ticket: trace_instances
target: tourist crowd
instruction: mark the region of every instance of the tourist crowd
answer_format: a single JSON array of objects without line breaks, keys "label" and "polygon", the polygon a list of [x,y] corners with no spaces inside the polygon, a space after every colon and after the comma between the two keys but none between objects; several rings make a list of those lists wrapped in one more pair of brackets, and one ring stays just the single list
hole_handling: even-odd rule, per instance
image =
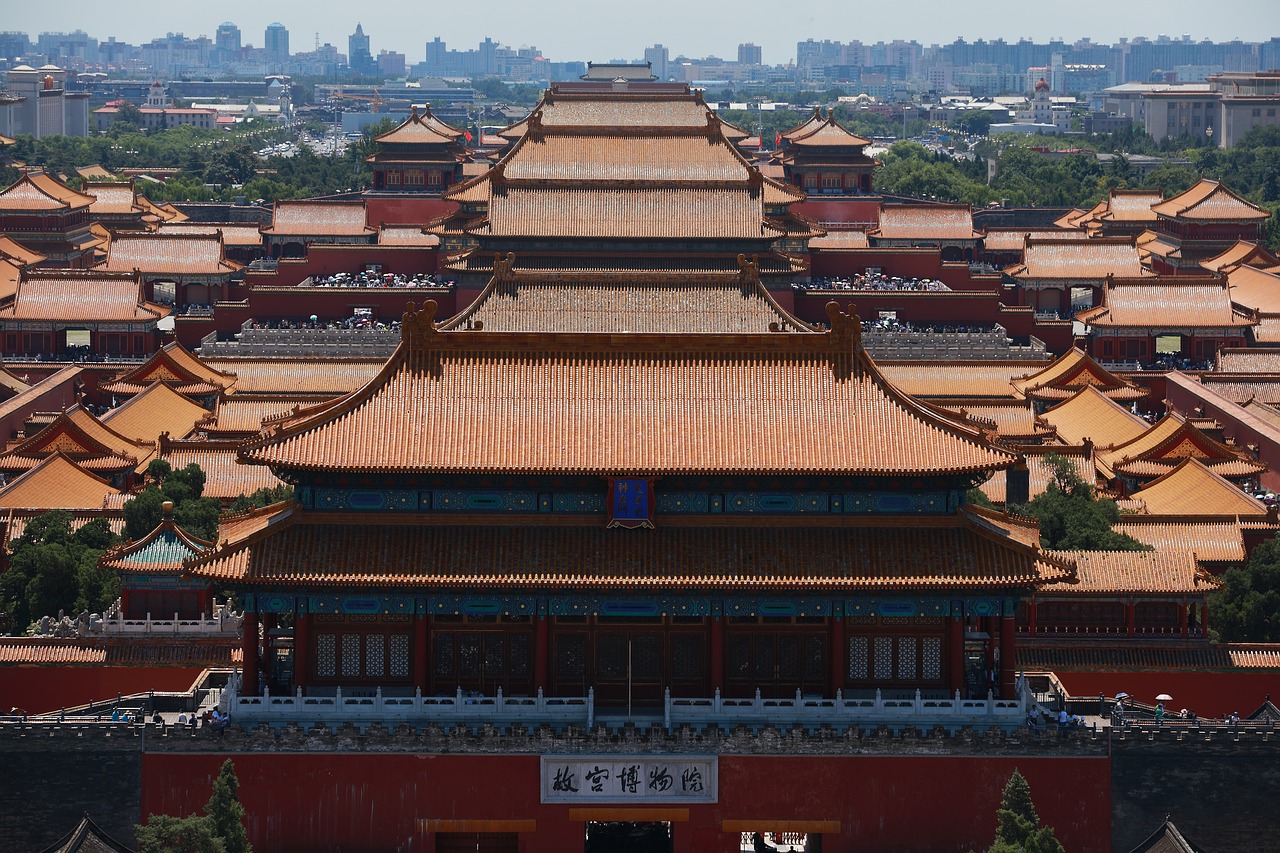
[{"label": "tourist crowd", "polygon": [[431,274],[417,273],[411,276],[395,273],[382,273],[371,271],[364,271],[353,273],[339,273],[328,276],[315,276],[304,282],[302,286],[362,288],[407,288],[448,287],[453,285],[452,281],[441,280]]},{"label": "tourist crowd", "polygon": [[910,278],[892,277],[877,273],[866,273],[849,276],[814,276],[806,283],[798,283],[792,286],[797,290],[896,291],[947,291],[951,289],[941,281],[927,278]]}]

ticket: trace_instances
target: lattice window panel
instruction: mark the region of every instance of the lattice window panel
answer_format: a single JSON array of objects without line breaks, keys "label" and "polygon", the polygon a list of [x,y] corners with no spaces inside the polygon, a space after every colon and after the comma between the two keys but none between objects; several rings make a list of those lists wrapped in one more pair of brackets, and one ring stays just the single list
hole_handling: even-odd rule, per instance
[{"label": "lattice window panel", "polygon": [[619,635],[603,635],[597,637],[595,670],[597,678],[606,679],[622,679],[626,677],[627,656],[626,637]]},{"label": "lattice window panel", "polygon": [[383,677],[386,673],[385,648],[385,635],[375,634],[365,636],[365,677]]},{"label": "lattice window panel", "polygon": [[672,639],[672,675],[674,680],[696,681],[703,679],[704,667],[704,646],[702,637],[695,635],[674,635]]},{"label": "lattice window panel", "polygon": [[875,638],[874,651],[874,677],[878,680],[884,681],[891,680],[893,676],[893,638],[881,636]]},{"label": "lattice window panel", "polygon": [[752,662],[752,673],[757,681],[771,681],[776,678],[776,660],[777,650],[773,636],[756,636],[754,647],[754,658]]},{"label": "lattice window panel", "polygon": [[455,669],[455,649],[454,638],[452,634],[436,634],[434,644],[435,676],[447,678],[453,676]]},{"label": "lattice window panel", "polygon": [[485,677],[489,679],[502,679],[505,670],[504,649],[504,636],[496,634],[483,635],[483,668]]},{"label": "lattice window panel", "polygon": [[586,648],[585,637],[581,635],[561,636],[557,641],[556,656],[556,671],[558,680],[570,682],[583,682],[585,678],[585,668]]},{"label": "lattice window panel", "polygon": [[508,671],[511,677],[516,679],[527,678],[530,672],[530,637],[525,634],[513,634],[508,636]]},{"label": "lattice window panel", "polygon": [[942,640],[938,637],[927,637],[923,639],[922,647],[921,676],[923,680],[941,680],[942,676],[941,668],[942,664]]},{"label": "lattice window panel", "polygon": [[898,662],[897,671],[899,680],[917,680],[917,638],[913,637],[898,638]]},{"label": "lattice window panel", "polygon": [[869,678],[869,638],[865,636],[853,636],[848,638],[848,650],[847,669],[848,679],[852,681],[861,681]]},{"label": "lattice window panel", "polygon": [[390,676],[394,678],[407,678],[410,674],[410,636],[406,634],[391,634],[390,639]]},{"label": "lattice window panel", "polygon": [[778,673],[780,678],[785,681],[797,681],[800,677],[800,639],[795,636],[779,636],[778,641]]},{"label": "lattice window panel", "polygon": [[826,637],[819,635],[808,635],[804,641],[804,658],[803,667],[805,682],[823,681],[826,670]]},{"label": "lattice window panel", "polygon": [[333,678],[336,674],[336,636],[332,634],[318,634],[316,638],[316,668],[317,676],[323,678]]},{"label": "lattice window panel", "polygon": [[361,674],[361,636],[357,634],[344,634],[341,638],[341,673],[343,677],[359,678]]},{"label": "lattice window panel", "polygon": [[633,637],[631,655],[632,674],[635,679],[653,681],[662,680],[662,646],[661,637],[654,635]]},{"label": "lattice window panel", "polygon": [[751,667],[750,638],[746,636],[731,636],[728,644],[729,660],[729,677],[733,679],[746,679],[750,677]]},{"label": "lattice window panel", "polygon": [[481,658],[480,635],[476,633],[465,633],[459,635],[458,652],[458,670],[460,679],[475,679],[481,676]]}]

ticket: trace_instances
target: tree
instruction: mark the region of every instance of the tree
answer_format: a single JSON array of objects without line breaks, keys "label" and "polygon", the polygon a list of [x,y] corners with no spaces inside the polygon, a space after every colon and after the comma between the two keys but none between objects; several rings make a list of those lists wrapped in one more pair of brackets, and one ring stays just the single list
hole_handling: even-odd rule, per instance
[{"label": "tree", "polygon": [[997,812],[998,828],[994,844],[988,849],[986,853],[1064,853],[1064,849],[1055,836],[1052,828],[1039,826],[1039,819],[1030,795],[1029,786],[1022,774],[1015,769],[1004,789],[1000,807]]},{"label": "tree", "polygon": [[180,818],[167,815],[151,815],[145,825],[140,824],[135,827],[140,853],[226,853],[225,844],[214,835],[210,823],[206,818],[196,815]]},{"label": "tree", "polygon": [[1229,569],[1223,576],[1223,588],[1209,597],[1211,631],[1217,640],[1227,642],[1280,642],[1280,543],[1273,537],[1255,547],[1246,566]]},{"label": "tree", "polygon": [[199,538],[211,540],[216,537],[219,506],[216,500],[202,497],[205,480],[204,472],[194,463],[175,471],[163,460],[153,460],[148,467],[147,474],[153,484],[124,504],[125,534],[130,540],[139,540],[158,527],[163,518],[163,503],[168,500],[174,504],[175,521],[189,533]]},{"label": "tree", "polygon": [[223,762],[218,778],[214,782],[213,791],[204,811],[215,836],[222,842],[226,853],[252,853],[252,848],[248,841],[244,823],[245,810],[238,797],[238,779],[236,775],[233,761],[229,758]]},{"label": "tree", "polygon": [[287,484],[282,484],[274,487],[259,489],[248,495],[241,495],[233,500],[230,507],[230,512],[243,512],[248,510],[252,507],[263,507],[286,500],[294,499],[294,490],[292,486]]},{"label": "tree", "polygon": [[1148,546],[1125,534],[1115,532],[1111,526],[1119,520],[1119,510],[1113,501],[1097,498],[1091,485],[1083,481],[1069,462],[1055,453],[1044,457],[1053,470],[1053,479],[1046,490],[1025,505],[1009,508],[1014,512],[1036,518],[1039,522],[1041,543],[1047,548],[1059,550],[1152,550]]},{"label": "tree", "polygon": [[104,519],[97,519],[72,533],[70,513],[58,510],[30,519],[23,534],[12,542],[9,570],[0,575],[0,609],[5,612],[8,631],[23,632],[32,620],[45,616],[54,616],[59,612],[102,611],[120,595],[119,579],[113,571],[98,568],[98,558],[117,540]]}]

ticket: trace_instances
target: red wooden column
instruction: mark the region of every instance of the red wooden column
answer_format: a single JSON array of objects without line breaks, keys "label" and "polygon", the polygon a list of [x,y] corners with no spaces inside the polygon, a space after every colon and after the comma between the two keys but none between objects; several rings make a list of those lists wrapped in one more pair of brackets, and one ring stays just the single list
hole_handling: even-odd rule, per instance
[{"label": "red wooden column", "polygon": [[959,689],[963,697],[964,685],[964,616],[954,615],[948,620],[948,635],[947,639],[948,647],[950,678],[949,688],[953,692]]},{"label": "red wooden column", "polygon": [[1000,626],[1000,697],[1006,699],[1013,698],[1015,691],[1016,672],[1015,617],[1011,615],[1006,615],[999,620]]},{"label": "red wooden column", "polygon": [[413,679],[414,687],[423,694],[427,694],[429,687],[427,682],[428,666],[428,617],[424,614],[416,614],[414,621],[413,650]]},{"label": "red wooden column", "polygon": [[719,690],[723,692],[724,688],[724,616],[712,616],[710,628],[710,653],[711,679],[710,683],[712,692]]},{"label": "red wooden column", "polygon": [[1131,637],[1136,636],[1136,619],[1135,614],[1136,608],[1133,600],[1129,600],[1125,602],[1126,634]]},{"label": "red wooden column", "polygon": [[308,613],[296,613],[294,624],[294,690],[305,689],[309,681],[311,663],[310,647],[312,628],[312,616]]},{"label": "red wooden column", "polygon": [[275,627],[276,615],[272,613],[267,613],[262,616],[262,651],[261,666],[265,683],[269,686],[272,681],[272,665],[273,661],[271,631]]},{"label": "red wooden column", "polygon": [[1029,636],[1035,637],[1037,633],[1037,604],[1033,599],[1027,602],[1028,614],[1028,628]]},{"label": "red wooden column", "polygon": [[550,692],[549,681],[549,616],[539,614],[535,619],[534,666],[534,691],[541,689],[546,694]]},{"label": "red wooden column", "polygon": [[834,613],[829,621],[831,625],[830,638],[831,645],[830,654],[830,695],[834,697],[836,691],[844,686],[847,669],[846,662],[846,649],[845,630],[842,616]]},{"label": "red wooden column", "polygon": [[1202,637],[1208,637],[1208,624],[1207,620],[1208,614],[1207,603],[1202,603],[1200,606],[1200,629]]},{"label": "red wooden column", "polygon": [[1189,634],[1188,623],[1188,603],[1180,600],[1177,604],[1179,616],[1179,633],[1182,638],[1187,638]]},{"label": "red wooden column", "polygon": [[253,696],[258,694],[259,642],[259,621],[257,612],[245,612],[243,620],[243,670],[242,695]]}]

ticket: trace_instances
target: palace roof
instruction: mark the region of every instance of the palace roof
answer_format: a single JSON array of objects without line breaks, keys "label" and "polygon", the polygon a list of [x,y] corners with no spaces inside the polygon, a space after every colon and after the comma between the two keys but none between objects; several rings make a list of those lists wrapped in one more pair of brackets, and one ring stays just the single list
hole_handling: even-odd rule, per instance
[{"label": "palace roof", "polygon": [[1274,428],[1280,429],[1280,408],[1268,404],[1255,399],[1239,404],[1253,416],[1265,422]]},{"label": "palace roof", "polygon": [[1077,567],[1078,584],[1067,587],[1054,587],[1044,591],[1045,596],[1115,594],[1203,594],[1218,589],[1222,583],[1200,567],[1194,555],[1188,552],[1160,551],[1050,551],[1049,554],[1063,561],[1073,562]]},{"label": "palace roof", "polygon": [[1016,399],[996,401],[979,399],[971,401],[946,401],[945,408],[975,425],[993,428],[1003,442],[1020,443],[1036,441],[1053,434],[1053,429],[1036,420],[1030,401],[1023,399]]},{"label": "palace roof", "polygon": [[24,246],[20,243],[7,236],[0,234],[0,257],[6,257],[17,262],[18,266],[37,264],[47,259],[47,257]]},{"label": "palace roof", "polygon": [[1170,471],[1133,494],[1133,498],[1142,502],[1149,515],[1180,515],[1265,517],[1267,513],[1266,505],[1245,493],[1233,484],[1215,473],[1195,458],[1188,458]]},{"label": "palace roof", "polygon": [[587,72],[579,77],[583,81],[606,81],[611,82],[619,80],[630,82],[644,82],[657,80],[657,76],[651,72],[651,63],[647,62],[639,63],[601,63],[587,62]]},{"label": "palace roof", "polygon": [[131,181],[115,181],[97,182],[85,181],[82,185],[85,194],[91,196],[94,200],[90,207],[90,216],[117,215],[135,215],[140,216],[146,211],[137,202],[136,189]]},{"label": "palace roof", "polygon": [[[232,519],[221,530],[218,550],[189,560],[185,566],[194,576],[241,584],[380,587],[431,586],[438,588],[519,588],[664,590],[715,589],[762,591],[780,588],[841,591],[1013,588],[1073,582],[1074,566],[1040,553],[993,520],[969,514],[928,522],[920,517],[846,520],[842,523],[766,528],[749,518],[693,525],[678,517],[665,518],[656,530],[613,532],[596,523],[577,526],[503,525],[490,519],[417,516],[408,521],[306,513],[293,504],[282,504]],[[518,568],[512,563],[511,554],[520,554]]]},{"label": "palace roof", "polygon": [[1136,847],[1128,853],[1205,853],[1207,852],[1187,839],[1170,819],[1167,815],[1164,823],[1151,835],[1145,839]]},{"label": "palace roof", "polygon": [[155,382],[116,408],[110,410],[103,415],[102,423],[119,434],[135,439],[139,443],[155,444],[162,434],[180,439],[192,432],[198,423],[210,417],[210,412],[177,391],[164,382]]},{"label": "palace roof", "polygon": [[0,489],[0,508],[79,509],[101,508],[107,496],[121,494],[111,484],[79,466],[60,451],[55,451]]},{"label": "palace roof", "polygon": [[1082,231],[1075,231],[1062,228],[987,228],[982,242],[986,251],[1022,251],[1029,240],[1075,240],[1080,241],[1089,239],[1087,234]]},{"label": "palace roof", "polygon": [[1239,266],[1247,266],[1258,269],[1270,269],[1280,265],[1280,259],[1255,243],[1239,240],[1234,245],[1218,255],[1200,262],[1200,266],[1212,272],[1223,272]]},{"label": "palace roof", "polygon": [[430,104],[426,104],[420,114],[417,107],[413,106],[411,115],[395,128],[375,138],[374,142],[386,144],[448,144],[456,142],[465,132],[438,119],[431,111]]},{"label": "palace roof", "polygon": [[241,269],[242,265],[226,258],[226,248],[220,235],[188,234],[165,232],[143,233],[124,232],[114,235],[108,248],[106,261],[101,268],[107,271],[130,272],[138,269],[147,274],[202,275],[226,275]]},{"label": "palace roof", "polygon": [[22,212],[29,211],[51,211],[68,210],[87,207],[93,203],[93,197],[74,190],[42,171],[23,172],[16,182],[0,192],[0,211]]},{"label": "palace roof", "polygon": [[1111,447],[1133,439],[1146,432],[1149,426],[1146,422],[1106,396],[1094,386],[1090,385],[1085,387],[1072,397],[1046,410],[1040,417],[1057,431],[1059,439],[1069,444],[1077,445],[1089,440],[1098,448]]},{"label": "palace roof", "polygon": [[1242,404],[1251,400],[1257,400],[1272,405],[1280,405],[1280,375],[1261,376],[1232,374],[1207,373],[1200,375],[1200,384],[1218,394],[1225,399]]},{"label": "palace roof", "polygon": [[1006,268],[1004,273],[1014,277],[1032,279],[1102,280],[1109,275],[1135,277],[1144,274],[1138,251],[1131,240],[1122,238],[1100,238],[1088,240],[1053,238],[1045,240],[1033,239],[1027,241],[1021,263]]},{"label": "palace roof", "polygon": [[330,402],[331,398],[323,397],[302,398],[296,395],[280,395],[276,394],[250,395],[239,394],[230,396],[219,403],[210,422],[200,428],[211,437],[228,438],[235,436],[242,438],[257,434],[261,429],[264,420],[275,419],[297,409],[310,407],[322,403]]},{"label": "palace roof", "polygon": [[7,471],[27,470],[54,453],[63,453],[85,469],[98,472],[125,472],[133,469],[151,457],[155,446],[142,444],[119,434],[105,425],[81,406],[77,404],[60,413],[46,426],[33,435],[19,441],[0,455],[0,470]]},{"label": "palace roof", "polygon": [[1150,392],[1108,371],[1089,355],[1078,348],[1074,347],[1041,370],[1013,380],[1013,386],[1030,398],[1043,401],[1060,401],[1075,395],[1082,387],[1089,386],[1096,388],[1109,398],[1118,401],[1131,401],[1147,397]]},{"label": "palace roof", "polygon": [[175,471],[192,464],[198,465],[206,476],[202,496],[222,500],[229,500],[266,488],[273,488],[283,484],[267,467],[241,463],[238,459],[239,440],[187,440],[171,441],[163,435],[160,439],[159,457],[169,463]]},{"label": "palace roof", "polygon": [[499,260],[496,275],[472,305],[440,326],[444,330],[471,328],[498,331],[592,332],[666,334],[725,333],[729,334],[766,333],[772,330],[809,332],[812,328],[788,314],[760,283],[755,265],[744,258],[737,275],[656,272],[604,276],[599,272],[550,274],[512,272],[513,256]]},{"label": "palace roof", "polygon": [[864,249],[870,245],[866,231],[842,230],[840,231],[830,231],[809,241],[809,249],[820,249],[824,251],[832,251]]},{"label": "palace roof", "polygon": [[438,246],[440,241],[438,236],[427,232],[423,226],[415,225],[383,225],[379,228],[378,237],[378,244],[385,246],[414,246],[431,247]]},{"label": "palace roof", "polygon": [[257,223],[211,223],[186,221],[182,222],[171,221],[161,223],[155,233],[163,235],[213,235],[221,233],[224,246],[231,248],[261,247],[262,235]]},{"label": "palace roof", "polygon": [[111,548],[99,558],[98,565],[118,572],[177,573],[183,571],[183,562],[210,549],[216,543],[195,537],[183,530],[175,523],[171,503],[166,501],[163,515],[160,525],[136,542],[131,541]]},{"label": "palace roof", "polygon": [[1230,300],[1236,305],[1266,315],[1280,315],[1280,274],[1266,271],[1245,265],[1239,265],[1229,270],[1226,275]]},{"label": "palace roof", "polygon": [[[1026,446],[1018,448],[1025,458],[1029,476],[1028,498],[1033,499],[1046,491],[1055,478],[1055,470],[1047,457],[1055,455],[1065,460],[1083,482],[1093,484],[1096,478],[1095,465],[1092,445],[1075,446]],[[996,472],[979,487],[985,496],[995,504],[1005,504],[1007,494],[1007,469]]]},{"label": "palace roof", "polygon": [[1182,193],[1154,206],[1153,211],[1162,217],[1200,221],[1256,221],[1268,218],[1270,214],[1264,209],[1242,198],[1217,181],[1201,179],[1198,183]]},{"label": "palace roof", "polygon": [[236,376],[210,367],[176,341],[165,345],[142,364],[127,371],[111,381],[98,386],[105,393],[119,395],[130,395],[138,393],[156,382],[165,382],[181,394],[192,396],[202,396],[228,391],[236,383]]},{"label": "palace roof", "polygon": [[1102,294],[1102,305],[1079,312],[1076,316],[1080,321],[1092,326],[1145,329],[1246,327],[1255,325],[1256,321],[1243,315],[1233,308],[1227,282],[1214,278],[1177,277],[1120,279],[1109,276]]},{"label": "palace roof", "polygon": [[313,200],[277,200],[274,205],[272,224],[261,228],[263,234],[275,236],[366,236],[377,230],[368,225],[365,202]]},{"label": "palace roof", "polygon": [[[134,637],[109,638],[101,637],[72,638],[0,637],[0,664],[41,664],[135,666],[163,666],[226,667],[242,663],[243,657],[238,639],[183,638],[180,643],[138,643]],[[106,853],[94,849],[92,853]]]},{"label": "palace roof", "polygon": [[1007,361],[886,361],[876,362],[881,371],[896,387],[912,396],[942,400],[949,398],[971,399],[976,398],[1018,398],[1022,396],[1012,384],[1013,378],[1042,367],[1043,362]]},{"label": "palace roof", "polygon": [[361,390],[313,412],[280,423],[243,447],[246,460],[292,470],[427,472],[495,471],[609,473],[755,472],[832,473],[851,475],[946,474],[996,470],[1014,463],[1015,455],[987,444],[977,429],[963,427],[890,387],[861,348],[858,319],[828,305],[833,331],[814,335],[632,335],[441,332],[434,325],[435,304],[429,301],[422,312],[405,314],[400,345],[379,376]]},{"label": "palace roof", "polygon": [[1213,439],[1180,416],[1170,413],[1145,432],[1131,440],[1098,453],[1098,467],[1104,476],[1128,475],[1142,479],[1151,479],[1167,473],[1187,458],[1196,458],[1223,477],[1234,479],[1253,476],[1267,469],[1265,465],[1243,457],[1241,453]]},{"label": "palace roof", "polygon": [[879,225],[868,232],[870,237],[882,239],[941,240],[974,240],[983,236],[973,228],[972,208],[967,205],[906,205],[884,204],[881,211]]},{"label": "palace roof", "polygon": [[1074,208],[1054,221],[1054,225],[1059,228],[1066,229],[1082,229],[1085,221],[1096,211],[1103,207],[1101,202],[1092,209]]},{"label": "palace roof", "polygon": [[1222,348],[1217,351],[1214,370],[1216,373],[1259,374],[1280,374],[1280,350],[1265,348],[1251,347],[1249,348]]},{"label": "palace roof", "polygon": [[[123,535],[125,521],[121,512],[109,506],[127,497],[123,494],[107,496],[102,507],[69,510],[71,530],[74,532],[90,522],[100,519],[105,520],[113,533],[117,535]],[[0,518],[7,526],[4,531],[4,539],[0,543],[0,548],[11,549],[11,543],[24,535],[28,522],[48,511],[40,508],[7,509],[0,514]]]},{"label": "palace roof", "polygon": [[0,310],[0,320],[102,323],[152,323],[169,314],[171,309],[166,306],[145,302],[141,278],[134,273],[117,273],[92,270],[52,270],[38,268],[24,272],[17,285],[13,302]]},{"label": "palace roof", "polygon": [[[131,849],[110,836],[99,827],[85,814],[75,828],[52,846],[44,849],[41,853],[134,853]],[[101,661],[105,662],[105,650]]]},{"label": "palace roof", "polygon": [[1205,519],[1196,517],[1180,518],[1134,514],[1123,514],[1119,522],[1113,525],[1113,530],[1127,535],[1160,551],[1191,554],[1200,562],[1242,562],[1247,558],[1241,527],[1238,520],[1217,518]]},{"label": "palace roof", "polygon": [[1163,201],[1163,195],[1157,190],[1121,190],[1113,189],[1110,193],[1104,210],[1098,215],[1097,219],[1120,223],[1137,223],[1154,222],[1159,218],[1151,207]]},{"label": "palace roof", "polygon": [[[708,114],[719,126],[719,119],[708,108],[700,95],[683,84],[663,87],[645,86],[618,92],[608,87],[577,87],[572,84],[554,83],[528,117],[501,131],[499,135],[511,139],[522,136],[539,123],[544,129],[584,127],[626,129],[642,131],[677,128],[706,128],[709,123]],[[541,121],[533,121],[536,113]]]},{"label": "palace roof", "polygon": [[849,131],[836,121],[834,112],[829,112],[825,120],[821,115],[820,108],[815,107],[814,115],[799,126],[783,133],[782,137],[788,145],[804,147],[862,147],[870,145],[871,141]]},{"label": "palace roof", "polygon": [[0,257],[0,303],[11,299],[16,293],[17,285],[22,273],[22,265],[8,258]]},{"label": "palace roof", "polygon": [[235,394],[255,394],[334,395],[347,393],[358,389],[380,372],[386,359],[342,359],[310,360],[219,356],[202,358],[205,366],[232,374],[236,377]]}]

